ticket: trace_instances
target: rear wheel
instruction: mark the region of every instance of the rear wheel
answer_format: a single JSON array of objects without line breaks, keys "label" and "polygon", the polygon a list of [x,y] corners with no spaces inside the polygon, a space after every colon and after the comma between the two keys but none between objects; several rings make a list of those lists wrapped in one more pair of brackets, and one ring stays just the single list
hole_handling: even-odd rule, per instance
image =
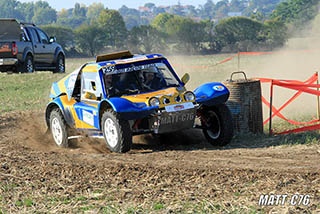
[{"label": "rear wheel", "polygon": [[31,55],[27,55],[27,56],[24,62],[19,65],[18,68],[18,72],[25,73],[33,73],[34,71],[34,64],[33,57]]},{"label": "rear wheel", "polygon": [[62,114],[61,114],[60,110],[56,108],[50,113],[50,128],[54,141],[55,142],[57,146],[66,148],[67,147],[69,146],[68,141],[67,126]]},{"label": "rear wheel", "polygon": [[120,153],[124,153],[130,150],[131,149],[132,141],[132,132],[128,121],[120,119],[116,114],[116,113],[110,110],[107,110],[102,116],[102,122],[101,124],[103,133],[106,143],[107,146],[111,151]]},{"label": "rear wheel", "polygon": [[63,55],[61,54],[60,53],[57,59],[56,66],[56,67],[54,71],[52,72],[55,73],[65,73],[65,59]]},{"label": "rear wheel", "polygon": [[202,115],[201,121],[203,128],[203,132],[208,142],[215,146],[223,146],[227,144],[232,140],[233,136],[233,127],[232,116],[229,109],[228,108],[225,104],[221,104],[208,109],[207,109],[202,112],[203,117]]}]

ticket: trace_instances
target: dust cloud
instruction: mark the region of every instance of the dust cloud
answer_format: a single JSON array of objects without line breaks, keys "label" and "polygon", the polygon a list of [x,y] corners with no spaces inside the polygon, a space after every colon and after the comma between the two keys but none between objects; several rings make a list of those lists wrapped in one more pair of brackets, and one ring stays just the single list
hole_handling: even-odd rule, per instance
[{"label": "dust cloud", "polygon": [[[283,48],[274,52],[273,54],[266,56],[264,60],[258,63],[251,64],[244,66],[247,74],[252,77],[261,77],[279,79],[284,79],[304,81],[311,77],[316,72],[320,72],[320,30],[318,26],[320,25],[320,13],[311,23],[307,25],[303,31],[293,33],[291,37]],[[317,101],[316,96],[304,93],[283,111],[287,116],[302,117],[307,115],[315,117],[317,113]],[[274,104],[278,108],[293,95],[297,92],[292,90],[278,87],[275,87],[274,96]],[[264,96],[269,97],[271,87],[265,86],[261,88]],[[264,109],[264,114],[269,111],[268,109]]]}]

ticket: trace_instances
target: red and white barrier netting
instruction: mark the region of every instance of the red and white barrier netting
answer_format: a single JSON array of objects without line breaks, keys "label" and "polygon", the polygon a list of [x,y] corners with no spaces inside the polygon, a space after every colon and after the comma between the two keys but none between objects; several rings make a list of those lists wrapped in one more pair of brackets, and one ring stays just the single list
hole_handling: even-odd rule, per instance
[{"label": "red and white barrier netting", "polygon": [[[320,122],[319,119],[314,120],[307,122],[301,122],[290,120],[283,116],[280,112],[298,97],[303,93],[306,93],[318,96],[320,96],[320,91],[312,88],[320,88],[320,84],[314,84],[318,79],[318,73],[316,73],[307,80],[303,82],[295,80],[280,80],[264,78],[254,78],[259,80],[263,83],[271,83],[270,95],[272,98],[273,94],[273,86],[277,86],[297,91],[290,99],[289,99],[278,109],[271,105],[272,110],[272,114],[269,118],[264,121],[264,125],[268,123],[272,118],[276,116],[294,125],[309,125],[309,126],[302,127],[286,131],[279,133],[272,133],[279,135],[292,133],[296,133],[306,131],[310,131],[320,129],[320,124],[316,124],[315,123]],[[262,95],[262,102],[270,109],[270,103]],[[312,124],[316,125],[310,125]]]}]

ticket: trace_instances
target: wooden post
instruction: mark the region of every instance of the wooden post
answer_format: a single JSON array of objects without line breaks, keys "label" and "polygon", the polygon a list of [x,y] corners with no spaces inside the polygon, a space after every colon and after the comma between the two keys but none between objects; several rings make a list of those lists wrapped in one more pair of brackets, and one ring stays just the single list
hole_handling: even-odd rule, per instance
[{"label": "wooden post", "polygon": [[238,73],[240,70],[240,51],[238,51]]},{"label": "wooden post", "polygon": [[[317,119],[320,120],[320,111],[319,100],[319,96],[317,96]],[[319,85],[319,77],[318,76],[319,72],[315,72],[317,73],[317,85]],[[317,91],[319,91],[319,88],[317,88]]]},{"label": "wooden post", "polygon": [[273,80],[271,80],[271,84],[270,95],[270,106],[269,121],[269,136],[272,136],[272,114],[273,98]]}]

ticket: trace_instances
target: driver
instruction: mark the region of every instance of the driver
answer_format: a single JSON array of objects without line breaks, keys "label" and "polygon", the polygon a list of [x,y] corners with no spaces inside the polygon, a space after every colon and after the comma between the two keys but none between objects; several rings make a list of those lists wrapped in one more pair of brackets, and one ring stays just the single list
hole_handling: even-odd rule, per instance
[{"label": "driver", "polygon": [[105,87],[107,93],[109,97],[115,96],[115,94],[119,93],[119,90],[114,87],[113,81],[113,77],[110,73],[109,75],[104,75],[104,79]]},{"label": "driver", "polygon": [[153,90],[159,89],[161,87],[161,83],[160,79],[157,75],[158,73],[156,69],[157,68],[149,68],[148,70],[144,70],[144,83],[143,81],[144,86],[145,86],[150,89]]}]

